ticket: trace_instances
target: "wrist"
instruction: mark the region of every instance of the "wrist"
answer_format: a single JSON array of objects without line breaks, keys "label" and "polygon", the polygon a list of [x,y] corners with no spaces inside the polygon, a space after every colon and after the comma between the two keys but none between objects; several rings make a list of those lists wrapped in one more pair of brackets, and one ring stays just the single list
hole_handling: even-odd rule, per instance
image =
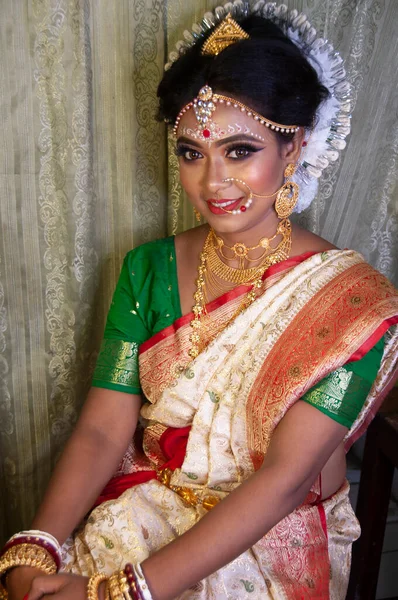
[{"label": "wrist", "polygon": [[106,590],[107,582],[105,581],[103,582],[101,582],[98,588],[98,600],[105,600],[106,596]]},{"label": "wrist", "polygon": [[[32,582],[36,577],[43,576],[43,572],[36,568],[23,566],[17,566],[9,570],[2,578],[2,583],[6,592],[11,592],[15,595],[16,594],[21,597],[29,591]],[[0,597],[1,599],[1,592]]]}]

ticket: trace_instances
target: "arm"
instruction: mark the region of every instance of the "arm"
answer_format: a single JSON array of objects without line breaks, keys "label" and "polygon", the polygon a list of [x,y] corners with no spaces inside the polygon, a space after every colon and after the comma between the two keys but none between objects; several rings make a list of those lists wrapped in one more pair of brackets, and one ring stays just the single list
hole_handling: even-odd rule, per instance
[{"label": "arm", "polygon": [[[141,402],[141,396],[106,389],[93,387],[90,391],[78,422],[66,446],[53,474],[41,505],[32,524],[33,528],[47,531],[56,537],[61,545],[89,510],[100,493],[115,471],[135,431]],[[28,591],[32,578],[40,573],[33,569],[21,567],[10,572],[9,586],[17,598]]]},{"label": "arm", "polygon": [[303,502],[312,484],[323,467],[345,436],[347,428],[334,421],[310,405],[299,400],[288,412],[275,431],[262,467],[203,518],[191,529],[142,563],[143,570],[155,600],[171,600],[188,588],[234,559],[253,545],[282,519]]},{"label": "arm", "polygon": [[92,506],[100,493],[115,471],[135,432],[141,401],[141,396],[94,387],[90,391],[78,422],[66,446],[53,474],[42,503],[32,523],[33,528],[47,531],[56,537],[62,544]]}]

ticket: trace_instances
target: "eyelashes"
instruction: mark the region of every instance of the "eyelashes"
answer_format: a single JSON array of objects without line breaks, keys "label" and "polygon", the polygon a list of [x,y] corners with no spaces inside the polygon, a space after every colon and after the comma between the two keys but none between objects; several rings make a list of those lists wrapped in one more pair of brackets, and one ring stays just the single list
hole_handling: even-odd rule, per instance
[{"label": "eyelashes", "polygon": [[[252,154],[260,151],[264,148],[253,145],[249,143],[236,143],[226,147],[226,151],[227,157],[237,160],[247,158]],[[243,151],[244,154],[238,155],[237,154],[238,151]],[[233,152],[237,155],[235,157],[231,156]]]},{"label": "eyelashes", "polygon": [[[182,145],[178,145],[175,149],[175,153],[177,157],[183,157],[185,160],[190,161],[195,160],[195,158],[199,158],[202,154],[197,150],[190,148],[192,147]],[[188,158],[189,153],[191,156],[191,158]],[[196,155],[197,156],[192,156],[192,155]]]},{"label": "eyelashes", "polygon": [[[256,153],[264,149],[264,148],[245,142],[240,143],[235,143],[225,147],[226,157],[235,160],[242,160],[249,157],[251,154]],[[184,144],[179,144],[175,149],[175,154],[189,162],[203,157],[200,151]],[[236,154],[238,151],[242,151],[240,155]],[[235,151],[236,156],[231,156]]]}]

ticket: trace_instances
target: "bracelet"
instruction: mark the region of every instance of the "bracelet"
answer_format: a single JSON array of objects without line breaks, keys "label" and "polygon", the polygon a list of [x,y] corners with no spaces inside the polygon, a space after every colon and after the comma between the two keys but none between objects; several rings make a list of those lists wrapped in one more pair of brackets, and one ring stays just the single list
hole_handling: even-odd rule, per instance
[{"label": "bracelet", "polygon": [[124,572],[125,571],[120,571],[118,575],[119,584],[120,590],[124,599],[125,600],[132,600],[132,596],[130,592],[130,587],[131,587],[128,582],[128,580]]},{"label": "bracelet", "polygon": [[15,545],[28,544],[33,544],[42,547],[50,553],[56,564],[58,571],[61,564],[61,547],[57,539],[49,533],[37,530],[26,530],[13,535],[8,541],[0,554],[3,555],[7,550]]},{"label": "bracelet", "polygon": [[61,553],[61,547],[57,539],[50,533],[39,530],[24,530],[17,533],[12,536],[9,541],[10,541],[21,536],[31,538],[37,538],[42,540],[48,544],[53,546],[54,549],[59,553]]},{"label": "bracelet", "polygon": [[126,578],[129,585],[130,596],[131,596],[133,600],[142,600],[142,596],[140,595],[138,590],[137,588],[137,584],[133,569],[133,567],[131,563],[127,563],[125,567],[124,572]]},{"label": "bracelet", "polygon": [[[23,566],[27,566],[36,568],[49,575],[54,575],[57,571],[57,566],[51,554],[45,549],[35,544],[25,544],[13,545],[4,551],[0,559],[0,579],[5,575],[14,567]],[[7,591],[0,582],[0,600],[6,600],[8,597]]]},{"label": "bracelet", "polygon": [[[128,575],[125,570],[114,573],[108,580],[108,592],[110,600],[142,600],[142,596],[138,592],[133,574]],[[134,580],[130,580],[132,576]]]},{"label": "bracelet", "polygon": [[6,590],[0,585],[0,600],[8,600],[8,594]]},{"label": "bracelet", "polygon": [[98,600],[98,590],[99,586],[102,582],[107,580],[107,576],[102,573],[96,573],[90,577],[87,587],[87,600]]},{"label": "bracelet", "polygon": [[143,600],[153,600],[152,596],[147,583],[140,563],[137,563],[132,565],[133,572],[135,576],[136,580],[136,584],[137,590],[142,599]]},{"label": "bracelet", "polygon": [[110,576],[108,581],[109,589],[111,600],[125,600],[125,597],[123,593],[120,588],[119,579],[119,574],[118,572]]},{"label": "bracelet", "polygon": [[109,587],[109,578],[106,584],[105,595],[105,600],[111,600],[111,597]]},{"label": "bracelet", "polygon": [[0,578],[10,569],[17,566],[27,566],[34,567],[50,575],[55,574],[57,570],[55,562],[51,554],[45,549],[34,544],[22,544],[18,545],[15,545],[6,550],[0,559]]}]

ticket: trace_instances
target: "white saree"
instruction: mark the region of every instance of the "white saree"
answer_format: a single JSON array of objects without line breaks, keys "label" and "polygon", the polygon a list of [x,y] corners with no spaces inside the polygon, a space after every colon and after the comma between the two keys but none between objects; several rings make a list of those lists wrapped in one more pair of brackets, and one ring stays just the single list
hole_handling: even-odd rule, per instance
[{"label": "white saree", "polygon": [[[145,421],[144,447],[149,469],[157,470],[159,477],[127,489],[119,498],[107,501],[94,509],[78,531],[63,547],[65,570],[88,575],[98,570],[109,574],[131,562],[141,561],[188,530],[214,505],[236,488],[260,466],[275,428],[291,406],[308,390],[328,374],[345,364],[353,354],[375,342],[389,329],[380,371],[361,412],[347,435],[347,447],[365,428],[392,383],[397,361],[398,335],[393,323],[398,314],[398,297],[392,285],[354,252],[334,250],[312,256],[291,268],[282,269],[265,283],[265,291],[252,305],[222,329],[224,314],[232,314],[239,296],[233,295],[214,309],[213,322],[220,324],[221,330],[193,362],[188,363],[189,317],[150,340],[140,354],[141,381],[147,401],[140,414]],[[303,505],[288,515],[251,548],[233,561],[183,593],[179,598],[192,600],[257,599],[287,600],[309,598],[344,600],[348,580],[352,542],[359,536],[359,527],[349,502],[347,482],[330,498],[321,501],[318,479]],[[182,466],[162,474],[164,459],[158,441],[167,428],[179,429],[191,426]]]}]

